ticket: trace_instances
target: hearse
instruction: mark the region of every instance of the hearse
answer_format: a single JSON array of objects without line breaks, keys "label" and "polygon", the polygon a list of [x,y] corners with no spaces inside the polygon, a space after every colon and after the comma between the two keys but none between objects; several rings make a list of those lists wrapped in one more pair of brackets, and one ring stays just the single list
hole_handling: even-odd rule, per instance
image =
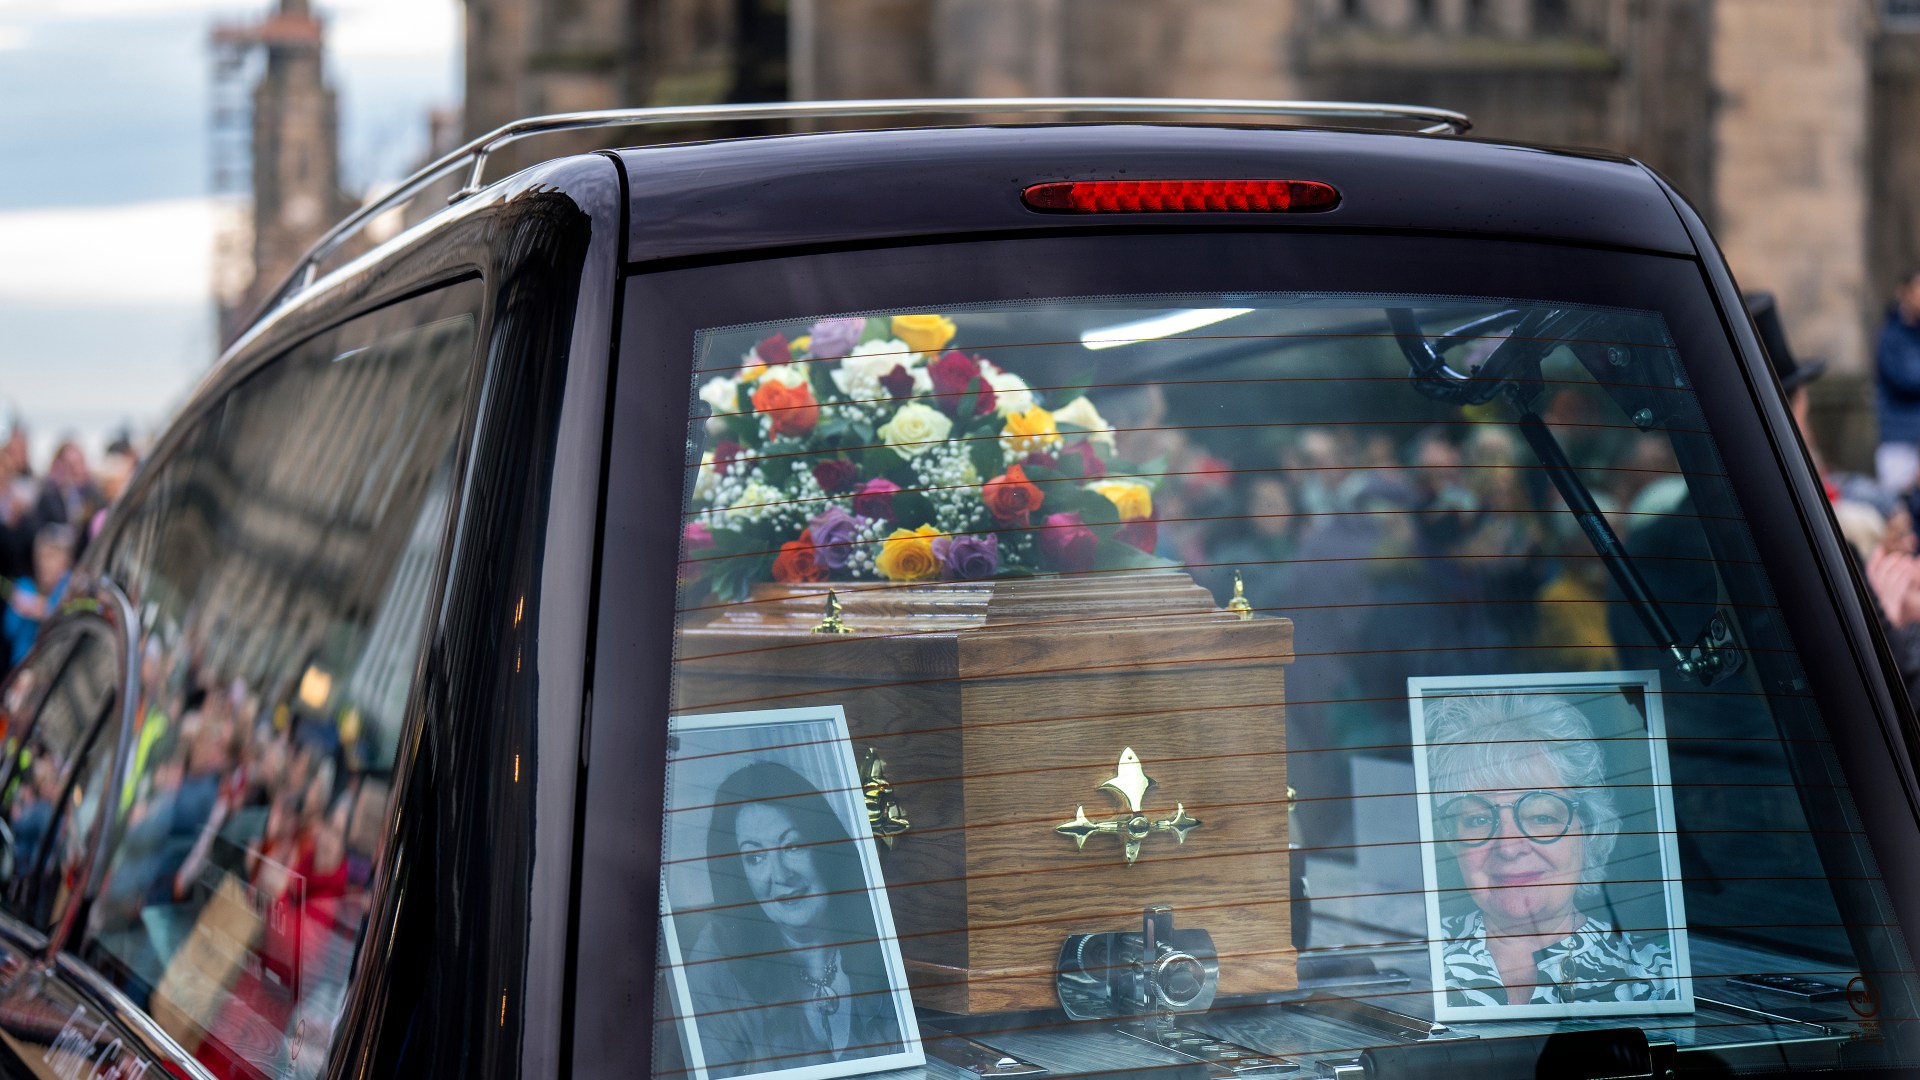
[{"label": "hearse", "polygon": [[[203,381],[92,544],[60,612],[0,692],[0,1051],[7,1075],[50,1077],[1247,1077],[1910,1075],[1920,1064],[1920,842],[1914,718],[1875,615],[1726,264],[1690,203],[1635,160],[1464,138],[1468,119],[1439,109],[1301,102],[1022,99],[717,106],[552,116],[510,125],[450,155],[328,233]],[[485,167],[502,146],[569,129],[791,121],[818,129],[892,115],[934,125],[688,141],[561,156],[497,179]]]}]

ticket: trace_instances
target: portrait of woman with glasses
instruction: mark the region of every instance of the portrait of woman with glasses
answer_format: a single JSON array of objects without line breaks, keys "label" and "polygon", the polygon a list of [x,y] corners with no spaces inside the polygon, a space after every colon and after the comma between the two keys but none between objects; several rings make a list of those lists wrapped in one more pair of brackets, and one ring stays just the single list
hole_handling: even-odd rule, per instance
[{"label": "portrait of woman with glasses", "polygon": [[1674,1001],[1681,993],[1672,945],[1666,929],[1631,930],[1609,919],[1605,888],[1610,861],[1622,831],[1618,799],[1630,789],[1616,786],[1605,753],[1586,716],[1567,700],[1545,694],[1492,694],[1430,698],[1424,702],[1425,756],[1436,863],[1451,861],[1472,907],[1440,917],[1440,974],[1448,1006],[1471,1007]]}]

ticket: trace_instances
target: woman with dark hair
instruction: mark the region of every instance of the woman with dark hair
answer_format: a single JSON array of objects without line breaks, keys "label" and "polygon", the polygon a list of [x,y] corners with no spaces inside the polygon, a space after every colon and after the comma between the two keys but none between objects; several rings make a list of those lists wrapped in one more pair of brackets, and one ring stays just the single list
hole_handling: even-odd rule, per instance
[{"label": "woman with dark hair", "polygon": [[[906,1049],[857,844],[827,798],[791,768],[762,761],[736,770],[719,787],[708,833],[707,860],[713,900],[683,958],[704,1058],[712,1076],[736,1076],[882,1055]],[[691,931],[695,921],[682,919],[682,931]]]}]

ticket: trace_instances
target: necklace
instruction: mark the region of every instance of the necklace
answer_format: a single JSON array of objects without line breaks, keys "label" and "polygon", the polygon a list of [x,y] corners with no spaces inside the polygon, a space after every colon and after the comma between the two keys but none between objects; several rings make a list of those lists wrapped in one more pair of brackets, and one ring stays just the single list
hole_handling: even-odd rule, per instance
[{"label": "necklace", "polygon": [[823,1017],[830,1017],[837,1014],[840,1006],[839,993],[834,989],[833,984],[839,972],[839,958],[837,950],[827,957],[822,976],[817,979],[807,974],[804,969],[799,972],[799,976],[804,983],[811,988],[815,1006]]}]

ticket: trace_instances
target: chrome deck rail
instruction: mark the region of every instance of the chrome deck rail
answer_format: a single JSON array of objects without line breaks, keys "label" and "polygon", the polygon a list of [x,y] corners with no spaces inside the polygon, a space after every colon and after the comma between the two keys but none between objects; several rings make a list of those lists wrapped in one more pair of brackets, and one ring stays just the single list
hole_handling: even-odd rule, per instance
[{"label": "chrome deck rail", "polygon": [[365,205],[328,230],[301,259],[273,306],[277,306],[313,283],[319,263],[351,235],[384,212],[409,199],[436,180],[471,162],[465,184],[448,200],[454,203],[481,190],[488,156],[507,145],[539,134],[610,127],[781,119],[819,119],[913,115],[1018,114],[1088,114],[1144,116],[1211,115],[1261,119],[1396,120],[1421,125],[1404,131],[1422,134],[1465,134],[1472,121],[1463,113],[1431,107],[1372,103],[1235,99],[1190,99],[1103,97],[904,99],[757,103],[623,109],[555,114],[517,120],[479,137],[421,168],[375,202]]}]

